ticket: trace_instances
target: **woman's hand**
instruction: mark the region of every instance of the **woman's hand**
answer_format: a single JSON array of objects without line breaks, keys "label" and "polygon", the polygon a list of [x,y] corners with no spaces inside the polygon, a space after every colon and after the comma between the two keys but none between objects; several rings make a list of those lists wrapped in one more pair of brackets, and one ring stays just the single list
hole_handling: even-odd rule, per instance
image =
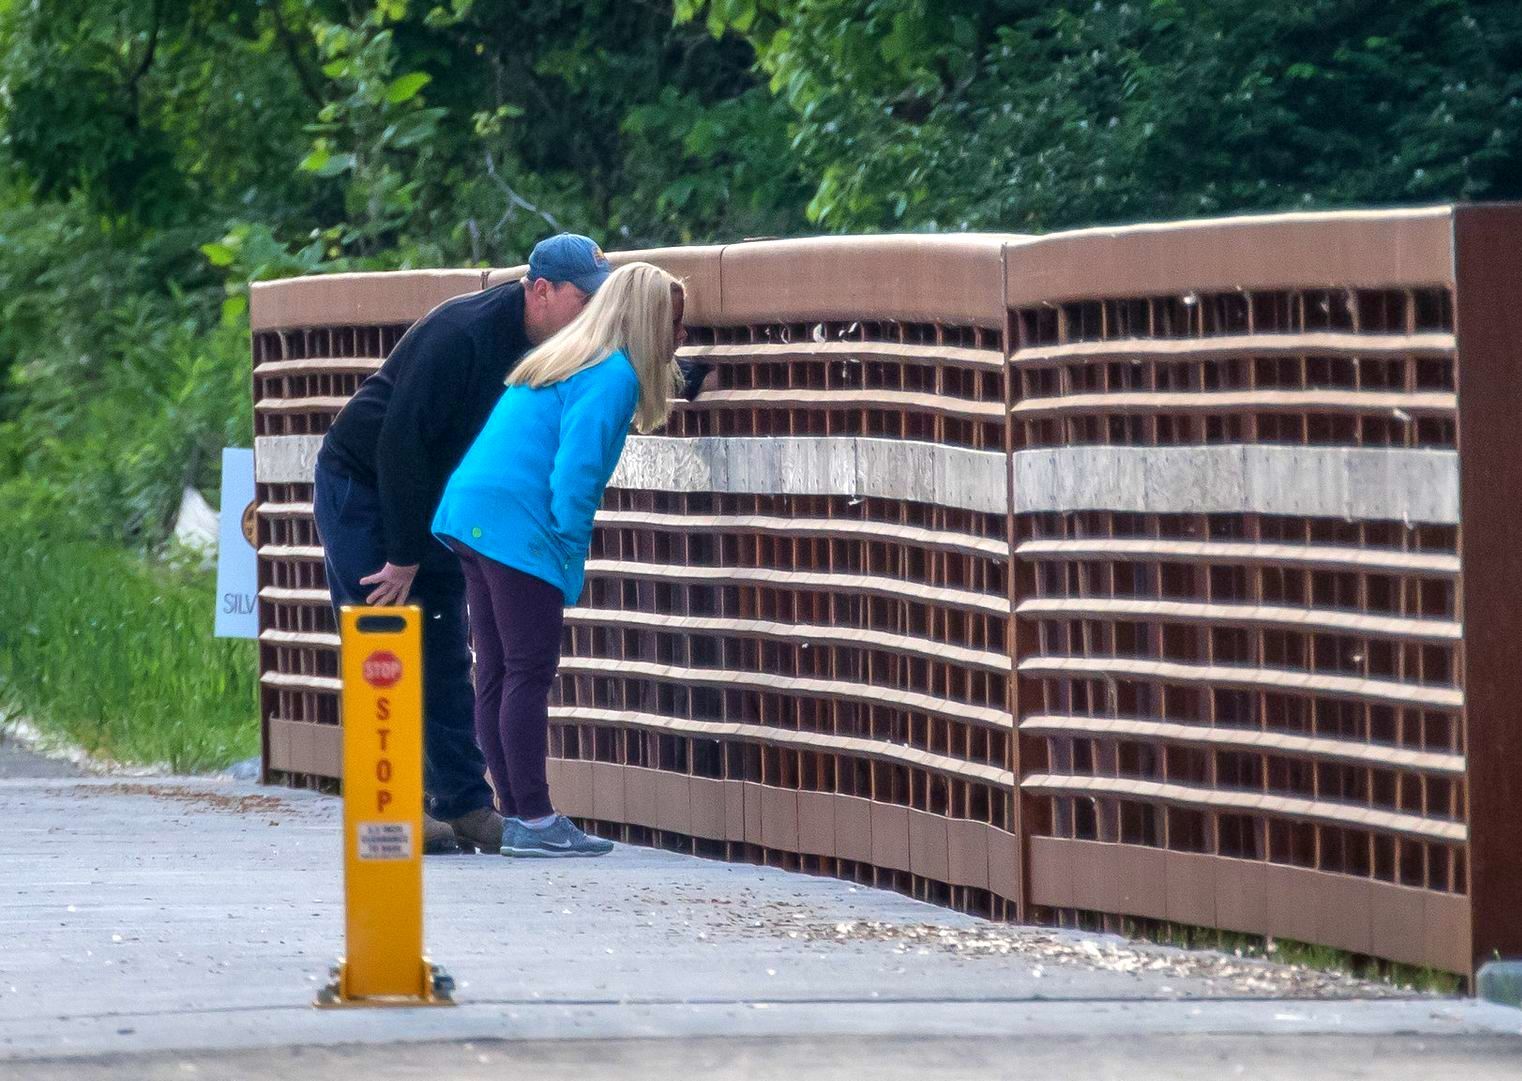
[{"label": "woman's hand", "polygon": [[360,580],[360,585],[374,585],[378,586],[366,597],[366,604],[373,606],[405,605],[413,581],[418,570],[418,565],[397,566],[388,562],[377,572]]}]

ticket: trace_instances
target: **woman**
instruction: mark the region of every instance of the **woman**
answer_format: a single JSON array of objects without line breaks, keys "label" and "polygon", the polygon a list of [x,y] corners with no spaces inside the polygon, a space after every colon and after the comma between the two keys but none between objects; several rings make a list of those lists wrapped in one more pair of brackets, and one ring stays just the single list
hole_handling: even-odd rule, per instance
[{"label": "woman", "polygon": [[558,666],[564,607],[578,600],[596,510],[620,455],[632,419],[642,433],[664,424],[680,379],[673,352],[684,341],[682,288],[675,278],[651,264],[633,262],[613,272],[573,323],[525,356],[506,378],[507,390],[447,484],[432,530],[462,559],[476,663],[476,730],[505,821],[501,854],[530,857],[594,856],[611,851],[611,842],[588,836],[552,807],[546,776],[548,693]]}]

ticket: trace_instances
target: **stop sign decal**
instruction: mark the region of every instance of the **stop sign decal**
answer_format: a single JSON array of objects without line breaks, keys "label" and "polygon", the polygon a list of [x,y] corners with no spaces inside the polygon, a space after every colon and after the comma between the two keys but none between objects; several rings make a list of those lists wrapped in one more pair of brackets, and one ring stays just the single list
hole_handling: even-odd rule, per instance
[{"label": "stop sign decal", "polygon": [[371,653],[363,662],[362,675],[367,683],[378,688],[388,688],[398,682],[402,674],[402,665],[400,659],[393,653],[387,650],[379,650]]}]

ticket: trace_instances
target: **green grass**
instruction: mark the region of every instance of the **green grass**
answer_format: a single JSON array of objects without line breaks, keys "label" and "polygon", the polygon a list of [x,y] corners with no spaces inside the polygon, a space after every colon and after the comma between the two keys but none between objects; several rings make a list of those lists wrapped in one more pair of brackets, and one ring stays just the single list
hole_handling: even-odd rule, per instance
[{"label": "green grass", "polygon": [[258,751],[256,646],[252,641],[214,639],[214,575],[185,565],[149,561],[127,551],[95,543],[49,540],[45,532],[0,525],[0,680],[0,704],[49,735],[63,738],[100,758],[123,763],[166,763],[178,772],[215,770]]},{"label": "green grass", "polygon": [[1128,936],[1144,938],[1157,943],[1190,948],[1211,949],[1329,972],[1340,972],[1417,991],[1454,994],[1462,990],[1463,978],[1452,973],[1358,955],[1330,947],[1282,939],[1266,939],[1262,937],[1193,926],[1148,921],[1145,925],[1132,924],[1125,929]]}]

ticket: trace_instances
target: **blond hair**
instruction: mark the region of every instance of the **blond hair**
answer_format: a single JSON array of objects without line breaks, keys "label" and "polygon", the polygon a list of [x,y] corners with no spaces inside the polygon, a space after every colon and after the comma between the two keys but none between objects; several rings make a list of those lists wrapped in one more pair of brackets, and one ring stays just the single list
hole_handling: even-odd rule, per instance
[{"label": "blond hair", "polygon": [[636,429],[645,434],[665,424],[671,410],[671,400],[681,383],[675,359],[673,290],[682,288],[678,279],[650,263],[633,262],[616,269],[594,295],[583,311],[567,326],[527,354],[506,378],[506,384],[540,388],[568,379],[607,358],[614,351],[623,350],[637,373],[640,390],[635,413]]}]

